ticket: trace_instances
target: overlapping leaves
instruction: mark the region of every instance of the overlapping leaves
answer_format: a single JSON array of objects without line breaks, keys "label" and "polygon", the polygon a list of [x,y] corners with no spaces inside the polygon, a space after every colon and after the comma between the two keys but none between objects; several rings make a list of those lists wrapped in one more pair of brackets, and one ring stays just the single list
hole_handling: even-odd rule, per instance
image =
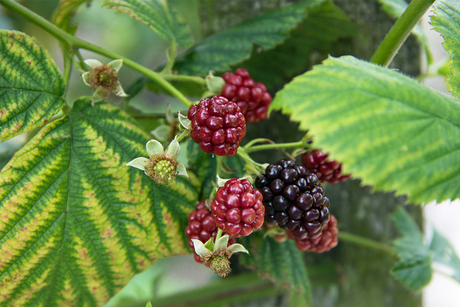
[{"label": "overlapping leaves", "polygon": [[346,173],[353,173],[355,177],[362,178],[364,184],[369,184],[378,189],[396,190],[398,194],[407,194],[411,201],[422,203],[434,200],[457,199],[460,195],[460,154],[460,103],[456,100],[425,87],[418,82],[399,73],[348,56],[340,58],[330,58],[310,71],[296,78],[277,94],[272,104],[272,109],[280,109],[294,120],[300,122],[301,129],[310,130],[314,137],[315,145],[331,153],[334,158],[342,162]]},{"label": "overlapping leaves", "polygon": [[210,36],[206,38],[191,49],[181,58],[176,62],[175,69],[184,74],[195,75],[205,75],[211,70],[217,71],[220,70],[226,71],[230,69],[229,65],[235,64],[249,57],[254,44],[265,50],[271,49],[285,40],[289,33],[298,23],[302,21],[308,8],[314,7],[320,4],[324,0],[305,0],[296,4],[274,11],[258,15],[243,22],[237,25]]},{"label": "overlapping leaves", "polygon": [[444,39],[443,45],[444,47],[450,55],[451,59],[450,68],[450,74],[448,75],[447,82],[450,87],[451,92],[456,98],[460,98],[460,3],[457,1],[436,1],[434,13],[430,19],[434,29],[443,35]]},{"label": "overlapping leaves", "polygon": [[196,203],[197,195],[196,187],[182,178],[169,186],[155,185],[143,172],[123,165],[134,158],[146,155],[145,146],[148,136],[124,113],[109,104],[101,103],[91,108],[91,98],[77,99],[68,115],[47,125],[24,147],[16,153],[0,174],[0,284],[0,305],[101,306],[131,279],[134,274],[146,268],[158,258],[187,252],[186,239],[182,232],[187,221],[187,216]]},{"label": "overlapping leaves", "polygon": [[64,91],[64,82],[57,67],[48,54],[35,40],[20,32],[14,31],[0,30],[0,141],[5,140],[43,125],[55,114],[61,109],[65,102],[61,97]]},{"label": "overlapping leaves", "polygon": [[154,0],[147,1],[137,0],[105,0],[103,5],[116,10],[118,12],[123,12],[145,24],[150,28],[166,39],[184,47],[190,46],[193,42],[190,30],[183,20],[173,8],[169,7],[166,1]]}]

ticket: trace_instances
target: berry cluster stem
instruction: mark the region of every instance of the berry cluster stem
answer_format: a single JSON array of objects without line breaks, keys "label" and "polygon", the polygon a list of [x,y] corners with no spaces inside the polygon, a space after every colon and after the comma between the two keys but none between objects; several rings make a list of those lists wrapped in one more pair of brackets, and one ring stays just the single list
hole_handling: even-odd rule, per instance
[{"label": "berry cluster stem", "polygon": [[403,43],[407,38],[413,29],[435,1],[436,0],[413,0],[406,9],[393,26],[384,39],[376,51],[371,60],[371,62],[387,67],[390,63]]},{"label": "berry cluster stem", "polygon": [[147,68],[140,64],[118,54],[80,39],[77,38],[61,29],[42,17],[18,3],[11,0],[0,0],[0,4],[40,27],[46,31],[64,44],[68,45],[70,49],[74,49],[82,48],[105,56],[112,59],[123,59],[123,63],[127,66],[150,78],[184,103],[189,108],[192,104],[180,91],[173,86],[158,73]]},{"label": "berry cluster stem", "polygon": [[183,140],[183,139],[189,135],[190,131],[189,130],[185,130],[178,136],[177,141],[179,142]]},{"label": "berry cluster stem", "polygon": [[391,255],[394,255],[394,251],[392,247],[389,246],[376,241],[359,236],[349,233],[343,231],[339,231],[338,236],[339,240],[344,241],[345,241],[363,246],[384,252]]},{"label": "berry cluster stem", "polygon": [[247,153],[256,151],[265,150],[275,149],[296,148],[301,147],[308,148],[310,144],[307,144],[302,141],[297,141],[299,142],[283,143],[279,143],[269,144],[259,145],[247,147],[245,145],[245,150]]}]

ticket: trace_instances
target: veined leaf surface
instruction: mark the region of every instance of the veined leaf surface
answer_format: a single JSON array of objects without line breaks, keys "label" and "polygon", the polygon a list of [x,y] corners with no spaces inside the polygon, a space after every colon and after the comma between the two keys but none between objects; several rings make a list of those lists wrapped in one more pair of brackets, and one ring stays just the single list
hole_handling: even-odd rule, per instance
[{"label": "veined leaf surface", "polygon": [[43,125],[55,114],[61,109],[65,102],[61,97],[64,92],[64,82],[59,70],[47,51],[42,48],[35,40],[21,32],[14,31],[0,30],[0,142]]},{"label": "veined leaf surface", "polygon": [[400,206],[392,215],[392,219],[402,236],[401,238],[396,239],[393,241],[396,254],[399,256],[400,260],[393,268],[391,272],[394,276],[400,280],[411,289],[415,290],[419,290],[428,284],[432,276],[432,270],[431,266],[432,260],[428,247],[424,245],[422,233],[409,214]]},{"label": "veined leaf surface", "polygon": [[243,22],[237,25],[210,36],[200,42],[186,53],[182,59],[178,59],[174,67],[181,73],[192,75],[206,75],[209,71],[228,70],[230,69],[229,65],[235,64],[249,57],[254,44],[256,44],[266,50],[271,49],[285,40],[292,29],[305,18],[307,9],[318,5],[325,0],[305,0],[296,4],[277,10],[258,15]]},{"label": "veined leaf surface", "polygon": [[422,203],[434,200],[457,199],[460,195],[460,105],[457,100],[437,92],[402,74],[348,56],[340,58],[330,58],[310,71],[296,78],[277,94],[270,109],[280,109],[285,113],[290,114],[292,120],[299,122],[302,129],[309,130],[314,137],[314,145],[331,153],[333,158],[343,163],[344,173],[352,173],[355,177],[362,178],[363,183],[372,185],[376,188],[408,195],[410,201]]},{"label": "veined leaf surface", "polygon": [[183,20],[175,10],[167,5],[167,1],[153,0],[148,1],[136,0],[105,0],[103,5],[116,10],[116,12],[123,12],[145,24],[150,28],[166,39],[174,42],[181,46],[188,47],[193,43],[193,39],[190,30]]},{"label": "veined leaf surface", "polygon": [[448,75],[447,82],[450,87],[451,92],[456,98],[460,98],[460,1],[441,0],[436,2],[435,5],[434,15],[431,16],[431,23],[434,29],[443,35],[444,39],[443,46],[450,55],[451,59],[450,70],[450,74]]},{"label": "veined leaf surface", "polygon": [[141,171],[124,165],[135,157],[147,156],[145,145],[149,137],[124,113],[107,103],[100,103],[91,108],[91,97],[76,100],[73,108],[68,115],[47,125],[13,157],[0,174],[0,296],[0,306],[101,306],[131,279],[133,275],[145,269],[158,258],[189,252],[183,230],[186,226],[188,214],[197,203],[197,189],[190,181],[180,178],[169,186],[157,185]]}]

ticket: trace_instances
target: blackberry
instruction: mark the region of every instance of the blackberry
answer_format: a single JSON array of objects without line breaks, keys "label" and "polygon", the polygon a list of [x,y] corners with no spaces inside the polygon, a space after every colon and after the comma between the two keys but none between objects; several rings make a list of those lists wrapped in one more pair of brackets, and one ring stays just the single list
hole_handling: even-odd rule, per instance
[{"label": "blackberry", "polygon": [[321,183],[327,182],[332,183],[336,183],[340,181],[343,181],[351,177],[351,174],[347,175],[343,175],[341,172],[342,164],[334,160],[330,161],[327,159],[329,154],[325,154],[320,150],[316,149],[302,156],[302,164],[306,167],[309,172],[316,174]]},{"label": "blackberry", "polygon": [[272,99],[271,95],[267,91],[266,87],[263,83],[255,82],[250,76],[247,70],[239,67],[234,73],[230,72],[226,72],[222,77],[227,84],[221,89],[221,95],[237,103],[245,117],[246,122],[250,123],[259,121],[267,118],[267,111]]},{"label": "blackberry", "polygon": [[231,156],[237,153],[237,149],[246,133],[246,124],[244,116],[239,107],[234,102],[230,101],[223,97],[219,96],[214,96],[216,97],[203,99],[197,104],[191,106],[188,112],[188,118],[191,122],[191,137],[195,142],[199,144],[201,149],[208,153],[214,153],[220,156]]},{"label": "blackberry", "polygon": [[260,192],[254,188],[248,180],[234,178],[226,182],[224,186],[219,188],[211,205],[211,216],[216,222],[217,226],[231,236],[236,238],[242,236],[248,236],[253,230],[261,227],[264,221],[264,216],[265,210],[262,201],[262,196]]},{"label": "blackberry", "polygon": [[324,196],[324,191],[315,174],[307,172],[305,167],[300,165],[296,165],[294,161],[287,159],[281,159],[278,163],[269,165],[266,169],[264,174],[257,178],[255,184],[259,189],[263,197],[263,203],[265,207],[265,220],[267,224],[272,225],[277,224],[281,229],[290,230],[296,239],[301,240],[307,237],[312,239],[320,236],[322,232],[323,227],[328,223],[330,215],[329,210],[329,202],[328,198]]},{"label": "blackberry", "polygon": [[[215,238],[217,233],[217,226],[204,202],[201,202],[196,205],[195,211],[191,212],[188,218],[189,223],[186,227],[185,232],[189,239],[188,243],[190,247],[194,250],[192,239],[196,239],[202,241],[200,242],[206,243],[211,237]],[[201,263],[203,262],[200,256],[195,253],[194,257],[195,261]],[[234,238],[230,237],[229,240],[228,246],[236,242]]]},{"label": "blackberry", "polygon": [[297,248],[302,251],[308,251],[312,252],[321,253],[329,250],[335,247],[338,243],[338,237],[337,221],[335,216],[331,215],[328,224],[324,228],[321,235],[313,239],[308,237],[302,240],[296,239],[292,232],[288,230],[288,238],[295,240]]}]

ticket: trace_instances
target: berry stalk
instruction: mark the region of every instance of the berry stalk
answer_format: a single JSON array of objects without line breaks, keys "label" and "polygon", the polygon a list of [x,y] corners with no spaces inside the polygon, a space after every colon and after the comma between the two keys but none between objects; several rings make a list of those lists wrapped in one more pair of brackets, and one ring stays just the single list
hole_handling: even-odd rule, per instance
[{"label": "berry stalk", "polygon": [[247,147],[245,145],[245,149],[247,153],[256,151],[265,150],[276,149],[295,148],[302,147],[307,148],[311,145],[305,143],[302,141],[297,141],[299,142],[284,143],[266,144]]},{"label": "berry stalk", "polygon": [[436,0],[413,0],[396,22],[388,33],[378,48],[370,61],[370,62],[382,65],[382,66],[387,67],[394,57],[401,46],[405,41],[413,29],[435,1]]},{"label": "berry stalk", "polygon": [[338,238],[342,241],[348,241],[348,242],[363,246],[384,252],[391,255],[394,255],[394,251],[393,248],[389,246],[376,241],[359,236],[349,233],[343,231],[339,231]]}]

